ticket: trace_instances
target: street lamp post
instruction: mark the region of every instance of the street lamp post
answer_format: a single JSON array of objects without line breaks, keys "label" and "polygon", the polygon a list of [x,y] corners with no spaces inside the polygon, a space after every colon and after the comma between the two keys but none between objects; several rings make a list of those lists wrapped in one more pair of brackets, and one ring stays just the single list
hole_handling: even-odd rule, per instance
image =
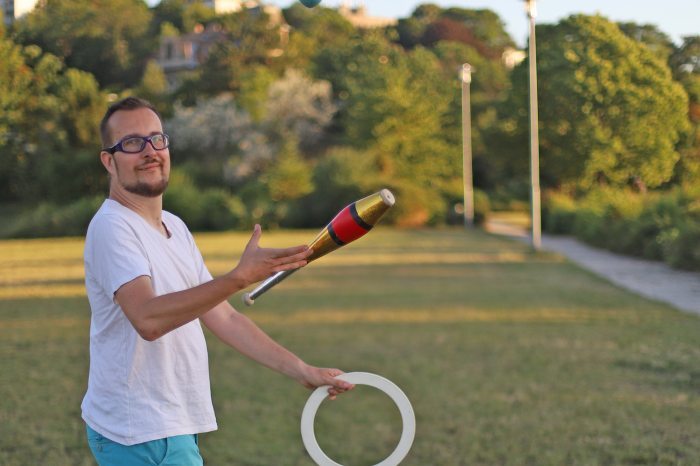
[{"label": "street lamp post", "polygon": [[538,124],[537,83],[536,56],[535,19],[537,14],[536,7],[536,0],[525,0],[527,14],[529,21],[529,51],[528,55],[529,67],[530,124],[530,154],[531,188],[531,246],[536,251],[541,248],[541,206],[539,176],[539,157]]},{"label": "street lamp post", "polygon": [[462,112],[463,134],[463,172],[464,194],[464,222],[465,228],[474,227],[474,199],[473,186],[472,163],[471,126],[470,93],[471,74],[474,70],[468,63],[464,63],[459,71],[459,75],[462,85]]}]

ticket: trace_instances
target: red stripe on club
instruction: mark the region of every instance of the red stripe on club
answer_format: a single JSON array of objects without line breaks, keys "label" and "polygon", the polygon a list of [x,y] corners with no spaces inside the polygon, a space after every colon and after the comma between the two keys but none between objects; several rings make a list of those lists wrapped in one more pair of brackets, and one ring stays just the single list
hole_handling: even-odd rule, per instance
[{"label": "red stripe on club", "polygon": [[330,222],[336,235],[340,240],[347,244],[361,237],[369,231],[357,223],[353,217],[350,210],[351,206],[347,206]]}]

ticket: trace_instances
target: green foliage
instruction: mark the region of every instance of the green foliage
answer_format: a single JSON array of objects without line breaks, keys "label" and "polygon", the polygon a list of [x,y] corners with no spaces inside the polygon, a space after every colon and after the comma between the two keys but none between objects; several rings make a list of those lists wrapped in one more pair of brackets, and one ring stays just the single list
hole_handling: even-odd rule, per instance
[{"label": "green foliage", "polygon": [[459,21],[472,31],[476,37],[488,47],[493,50],[500,51],[507,47],[514,47],[514,43],[512,39],[506,31],[504,22],[501,19],[495,12],[489,9],[469,9],[454,7],[446,9],[442,16]]},{"label": "green foliage", "polygon": [[544,197],[544,201],[542,207],[542,227],[544,231],[554,234],[573,234],[574,223],[576,216],[576,203],[570,196],[555,192],[547,192]]},{"label": "green foliage", "polygon": [[265,110],[265,105],[267,98],[269,88],[277,77],[269,68],[261,65],[255,65],[246,70],[242,82],[239,92],[236,99],[236,103],[249,114],[253,121],[258,122],[262,121],[266,115]]},{"label": "green foliage", "polygon": [[[382,177],[393,182],[409,195],[409,203],[415,198],[429,209],[428,213],[415,216],[426,221],[445,215],[445,201],[442,197],[446,185],[459,171],[459,148],[447,144],[441,136],[442,120],[448,111],[450,94],[433,78],[443,72],[434,54],[420,47],[408,53],[390,43],[382,35],[374,34],[361,39],[352,40],[340,48],[320,52],[316,61],[317,73],[329,80],[343,102],[340,118],[348,142],[358,149],[374,152]],[[415,224],[415,219],[407,223]]]},{"label": "green foliage", "polygon": [[197,106],[191,107],[175,106],[173,117],[165,122],[165,127],[171,137],[171,155],[176,166],[183,162],[188,162],[189,173],[198,184],[212,186],[220,186],[225,179],[224,166],[228,158],[237,152],[241,143],[252,149],[260,149],[260,147],[245,140],[252,138],[249,115],[237,108],[230,95],[222,95],[212,99],[202,99]]},{"label": "green foliage", "polygon": [[[220,15],[199,1],[163,0],[149,10],[141,0],[49,0],[14,26],[11,40],[0,37],[0,202],[72,201],[104,191],[104,173],[97,160],[97,125],[108,99],[134,93],[154,102],[166,117],[165,128],[172,138],[173,165],[189,179],[174,183],[173,203],[198,228],[226,228],[259,220],[266,225],[317,226],[326,222],[341,206],[386,186],[394,190],[401,202],[387,221],[411,226],[460,221],[456,206],[461,202],[462,86],[455,70],[467,61],[476,69],[469,90],[474,185],[477,189],[477,214],[527,203],[528,143],[527,62],[511,74],[501,61],[501,52],[514,44],[493,11],[421,5],[394,28],[370,31],[357,30],[333,8],[308,9],[296,3],[283,11],[290,28],[273,22],[261,8]],[[632,185],[639,189],[695,185],[700,179],[700,41],[693,35],[671,50],[665,34],[651,25],[615,24],[599,17],[574,16],[554,25],[538,27],[539,43],[541,184],[564,187],[571,193]],[[217,43],[199,50],[203,65],[178,75],[179,89],[169,92],[165,74],[153,59],[159,36],[189,33],[198,24],[206,25]],[[608,211],[590,210],[591,222],[578,222],[583,235],[594,240],[610,219],[629,215],[619,202],[604,198]],[[694,231],[691,226],[663,235],[651,246],[640,247],[642,240],[630,239],[611,246],[623,250],[647,249],[656,258],[686,231]],[[566,209],[552,209],[550,228],[557,231],[575,223]],[[616,238],[645,238],[656,223],[650,220],[631,235],[615,234]],[[210,208],[222,215],[204,215],[206,208],[194,200],[197,191],[209,197]],[[250,209],[244,215],[240,202]]]},{"label": "green foliage", "polygon": [[312,182],[315,187],[314,191],[302,199],[297,210],[299,226],[308,227],[321,227],[331,220],[340,208],[384,187],[375,153],[344,147],[333,147],[313,166]]},{"label": "green foliage", "polygon": [[201,68],[201,72],[196,83],[197,91],[200,95],[209,96],[215,96],[223,92],[230,92],[237,93],[241,90],[243,79],[247,77],[246,72],[254,67],[263,65],[270,66],[270,51],[280,46],[280,37],[278,27],[271,27],[268,16],[264,14],[256,14],[244,9],[238,12],[217,18],[227,36],[233,39],[217,41],[211,48],[205,62]]},{"label": "green foliage", "polygon": [[[542,180],[547,185],[577,185],[587,190],[602,182],[622,187],[633,181],[652,187],[658,186],[670,180],[679,155],[675,148],[687,126],[687,99],[681,87],[673,81],[668,67],[654,56],[647,47],[626,37],[615,24],[599,16],[576,15],[568,18],[555,25],[543,25],[538,28],[538,57],[540,145]],[[520,144],[526,139],[528,124],[527,73],[528,66],[525,62],[514,70],[512,95],[504,107],[504,127],[509,129],[509,136]]]},{"label": "green foliage", "polygon": [[187,32],[184,23],[184,15],[188,2],[185,0],[161,0],[152,10],[153,15],[152,24],[152,34],[156,34],[161,31],[164,24],[168,24],[175,28],[180,32]]},{"label": "green foliage", "polygon": [[97,138],[99,131],[99,125],[104,109],[105,97],[100,90],[97,82],[92,74],[74,69],[67,69],[61,78],[57,85],[60,95],[61,109],[59,126],[67,132],[68,144],[72,147],[88,147],[97,148],[100,144]]},{"label": "green foliage", "polygon": [[268,172],[266,176],[266,184],[269,190],[269,195],[271,200],[276,203],[298,199],[310,193],[314,189],[310,167],[301,157],[297,148],[297,145],[293,138],[289,138],[284,144],[278,156],[274,165]]},{"label": "green foliage", "polygon": [[129,87],[137,83],[142,75],[144,59],[150,52],[153,44],[148,36],[151,14],[144,2],[140,0],[46,0],[15,25],[15,35],[18,41],[24,44],[35,44],[45,51],[61,57],[68,66],[87,71],[94,75],[102,86],[119,85]]},{"label": "green foliage", "polygon": [[[107,174],[99,159],[99,149],[95,147],[91,149],[76,149],[48,154],[43,157],[34,174],[35,181],[38,186],[38,195],[40,199],[51,199],[53,203],[67,204],[82,197],[92,197],[106,194],[108,189],[108,179]],[[60,175],[60,182],[55,181]]]},{"label": "green foliage", "polygon": [[[296,2],[282,12],[287,22],[293,29],[292,36],[300,34],[304,36],[312,39],[315,50],[325,47],[336,47],[356,35],[356,31],[350,22],[346,19],[336,10],[322,7],[318,7],[311,9],[307,8]],[[295,62],[291,62],[291,66],[300,66]]]},{"label": "green foliage", "polygon": [[168,115],[172,113],[171,105],[168,93],[168,84],[167,79],[163,70],[155,60],[149,60],[146,65],[143,75],[139,84],[135,90],[135,94],[142,98],[147,100],[157,107],[162,115]]},{"label": "green foliage", "polygon": [[164,209],[173,213],[178,216],[193,230],[224,230],[241,227],[246,224],[246,213],[245,208],[240,199],[232,196],[222,189],[198,189],[184,171],[172,169],[168,188],[164,196]]},{"label": "green foliage", "polygon": [[[43,179],[37,177],[37,173],[46,172],[46,165],[68,167],[67,163],[54,163],[60,156],[71,160],[73,152],[85,148],[99,149],[98,126],[105,99],[92,75],[75,69],[66,69],[57,57],[44,53],[36,46],[21,47],[7,40],[0,39],[0,63],[6,64],[0,68],[0,201],[35,200],[51,190],[57,179],[67,176],[70,172],[56,172]],[[87,194],[92,192],[76,193],[76,195]]]},{"label": "green foliage", "polygon": [[286,70],[283,77],[275,81],[269,86],[265,104],[265,118],[263,123],[272,139],[286,139],[293,138],[305,154],[312,154],[317,152],[322,141],[325,128],[330,124],[337,109],[332,98],[332,90],[329,82],[321,80],[312,80],[302,72],[291,68]]},{"label": "green foliage", "polygon": [[463,138],[462,103],[462,82],[458,80],[456,70],[461,69],[462,63],[469,63],[474,69],[471,83],[468,88],[471,117],[470,135],[472,148],[473,178],[475,186],[493,191],[504,179],[498,179],[499,172],[493,167],[498,164],[494,157],[494,145],[489,139],[498,123],[497,119],[496,106],[503,97],[509,86],[509,78],[507,70],[500,60],[491,60],[483,56],[473,47],[455,42],[440,42],[432,50],[439,60],[442,70],[440,81],[446,82],[445,91],[449,93],[448,108],[442,119],[441,137],[452,147],[461,147]]},{"label": "green foliage", "polygon": [[445,222],[446,212],[448,212],[448,204],[446,200],[438,191],[413,183],[406,179],[394,179],[389,182],[388,186],[398,200],[394,207],[388,212],[386,222],[403,227],[418,227],[428,225],[434,225]]},{"label": "green foliage", "polygon": [[189,2],[184,8],[181,18],[182,24],[182,28],[184,32],[190,32],[194,30],[197,25],[203,25],[211,21],[216,17],[216,13],[214,9],[205,5],[203,2]]},{"label": "green foliage", "polygon": [[700,35],[684,37],[682,45],[675,49],[669,60],[672,71],[677,81],[681,83],[688,95],[688,115],[691,127],[684,142],[680,145],[681,161],[678,165],[676,172],[676,178],[679,183],[694,184],[700,183]]},{"label": "green foliage", "polygon": [[668,35],[658,29],[655,25],[649,24],[642,25],[631,22],[622,22],[617,25],[623,33],[632,39],[646,45],[655,56],[661,61],[667,63],[674,50],[674,46],[673,42]]},{"label": "green foliage", "polygon": [[621,253],[638,256],[653,260],[662,260],[675,267],[700,270],[700,204],[697,200],[698,189],[679,189],[665,193],[642,194],[624,190],[602,189],[589,192],[585,197],[575,200],[561,193],[548,193],[545,199],[545,207],[543,211],[543,226],[546,232],[572,234],[593,245]]},{"label": "green foliage", "polygon": [[22,214],[0,227],[0,238],[33,238],[67,236],[84,236],[90,221],[104,200],[104,196],[95,196],[81,199],[65,204],[60,205],[53,202],[41,202],[29,209],[24,210]]},{"label": "green foliage", "polygon": [[455,41],[467,44],[478,50],[483,56],[491,58],[499,58],[503,50],[507,47],[514,47],[514,42],[505,30],[505,25],[496,13],[488,9],[467,9],[454,7],[445,9],[433,4],[424,4],[418,6],[409,18],[400,19],[397,26],[398,42],[407,49],[420,45],[430,46],[441,41]]}]

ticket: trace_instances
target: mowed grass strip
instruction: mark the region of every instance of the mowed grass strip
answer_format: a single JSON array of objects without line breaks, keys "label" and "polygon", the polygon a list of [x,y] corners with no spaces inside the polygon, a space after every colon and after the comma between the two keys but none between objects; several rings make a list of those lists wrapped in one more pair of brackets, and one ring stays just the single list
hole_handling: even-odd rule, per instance
[{"label": "mowed grass strip", "polygon": [[[400,231],[379,227],[366,237],[311,264],[245,308],[236,294],[231,301],[277,339],[312,364],[378,373],[399,385],[410,398],[417,416],[417,436],[405,465],[507,465],[700,464],[700,319],[623,291],[551,254],[531,254],[526,246],[479,232],[459,229]],[[78,286],[74,265],[81,262],[82,240],[0,242],[0,261],[11,261],[18,273],[0,284],[0,465],[50,464],[55,465],[93,464],[86,446],[79,408],[87,378],[89,310],[85,297],[68,294]],[[201,437],[202,452],[208,465],[314,465],[304,451],[299,430],[300,415],[309,392],[290,380],[250,362],[209,336],[213,396],[220,429]],[[398,411],[387,396],[369,387],[360,387],[332,402],[323,402],[315,422],[319,442],[330,457],[346,466],[375,464],[390,454],[399,438],[401,426]],[[245,233],[196,235],[199,244],[214,274],[233,266],[249,235]],[[263,233],[263,246],[285,246],[311,242],[315,231]],[[27,272],[46,266],[46,275]],[[25,294],[11,294],[24,286]]]}]

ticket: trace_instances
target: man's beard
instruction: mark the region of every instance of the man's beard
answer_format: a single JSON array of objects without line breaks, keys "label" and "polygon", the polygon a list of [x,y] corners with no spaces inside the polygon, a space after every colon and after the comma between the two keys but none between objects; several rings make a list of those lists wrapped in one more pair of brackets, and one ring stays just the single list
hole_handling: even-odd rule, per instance
[{"label": "man's beard", "polygon": [[145,197],[156,197],[164,193],[168,185],[168,179],[163,178],[159,184],[153,185],[145,183],[139,182],[130,185],[122,184],[123,188],[127,191],[131,193]]},{"label": "man's beard", "polygon": [[125,190],[131,193],[145,197],[156,197],[164,193],[168,185],[169,179],[164,176],[159,183],[152,185],[138,181],[133,184],[127,184],[121,181],[119,177],[119,167],[115,160],[114,162],[117,173],[117,180]]}]

